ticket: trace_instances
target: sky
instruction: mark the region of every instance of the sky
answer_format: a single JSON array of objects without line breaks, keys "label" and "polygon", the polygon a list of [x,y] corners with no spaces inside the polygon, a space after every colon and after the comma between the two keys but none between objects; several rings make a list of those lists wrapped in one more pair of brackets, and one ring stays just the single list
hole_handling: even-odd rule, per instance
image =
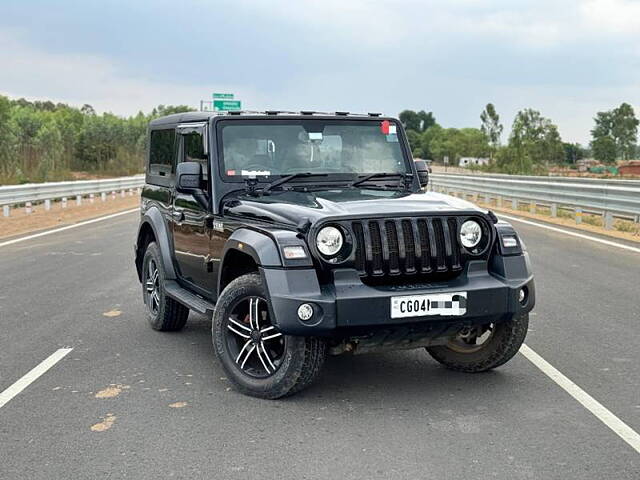
[{"label": "sky", "polygon": [[516,112],[524,108],[534,108],[557,124],[564,141],[588,143],[595,113],[628,102],[640,113],[640,0],[535,0],[453,0],[438,2],[426,0],[218,1],[182,0],[74,1],[0,0],[0,94],[31,99],[49,99],[79,106],[89,103],[97,110],[128,116],[161,104],[185,104],[198,107],[200,100],[210,100],[212,92],[233,92],[246,109],[264,109],[381,112],[394,116],[404,109],[432,111],[443,127],[479,127],[479,115],[487,102],[493,102],[508,133]]}]

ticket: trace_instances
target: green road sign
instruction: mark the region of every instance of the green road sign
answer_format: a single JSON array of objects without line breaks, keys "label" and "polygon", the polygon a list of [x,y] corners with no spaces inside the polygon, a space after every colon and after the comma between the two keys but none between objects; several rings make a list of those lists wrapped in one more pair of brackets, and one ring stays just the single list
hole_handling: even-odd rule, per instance
[{"label": "green road sign", "polygon": [[232,100],[234,99],[234,94],[226,93],[213,93],[213,99],[217,99]]},{"label": "green road sign", "polygon": [[214,111],[230,111],[241,110],[241,101],[237,100],[213,100]]}]

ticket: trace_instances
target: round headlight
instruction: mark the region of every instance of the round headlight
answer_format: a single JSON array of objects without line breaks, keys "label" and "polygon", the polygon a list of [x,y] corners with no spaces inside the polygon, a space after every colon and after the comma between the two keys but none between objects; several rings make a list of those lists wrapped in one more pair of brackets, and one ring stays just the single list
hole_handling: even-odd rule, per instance
[{"label": "round headlight", "polygon": [[316,239],[316,245],[321,254],[331,257],[337,254],[342,248],[344,241],[343,236],[339,229],[329,226],[321,229],[318,233]]},{"label": "round headlight", "polygon": [[480,241],[482,237],[482,229],[478,222],[471,220],[467,220],[462,224],[460,232],[460,240],[462,244],[465,248],[472,248],[476,246]]}]

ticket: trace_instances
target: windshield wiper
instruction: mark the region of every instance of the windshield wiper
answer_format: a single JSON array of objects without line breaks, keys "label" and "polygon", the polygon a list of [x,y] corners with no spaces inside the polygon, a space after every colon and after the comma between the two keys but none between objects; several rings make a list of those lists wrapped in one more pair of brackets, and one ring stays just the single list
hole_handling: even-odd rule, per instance
[{"label": "windshield wiper", "polygon": [[377,173],[373,173],[351,183],[350,186],[355,187],[360,185],[372,179],[378,178],[401,177],[405,182],[408,178],[412,178],[412,173],[406,173],[398,172],[394,173],[388,172],[379,172]]},{"label": "windshield wiper", "polygon": [[324,173],[298,172],[281,178],[275,181],[270,183],[263,188],[261,192],[264,195],[268,194],[270,190],[274,188],[282,185],[294,179],[298,178],[302,178],[318,176],[322,177],[323,176],[325,177],[329,174]]}]

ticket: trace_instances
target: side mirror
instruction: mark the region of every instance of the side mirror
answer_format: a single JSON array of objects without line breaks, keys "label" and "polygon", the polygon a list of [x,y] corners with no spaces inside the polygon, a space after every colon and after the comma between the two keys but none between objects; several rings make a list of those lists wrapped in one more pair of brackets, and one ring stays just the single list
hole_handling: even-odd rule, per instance
[{"label": "side mirror", "polygon": [[182,162],[177,165],[176,182],[176,188],[178,192],[187,194],[202,193],[202,189],[203,177],[201,164],[197,162]]},{"label": "side mirror", "polygon": [[176,190],[181,193],[192,195],[197,202],[204,210],[209,211],[209,203],[207,193],[202,189],[203,183],[202,165],[197,162],[183,162],[178,164],[176,175]]},{"label": "side mirror", "polygon": [[418,176],[419,182],[421,187],[424,188],[428,185],[429,175],[429,168],[427,164],[424,160],[419,159],[414,162]]}]

